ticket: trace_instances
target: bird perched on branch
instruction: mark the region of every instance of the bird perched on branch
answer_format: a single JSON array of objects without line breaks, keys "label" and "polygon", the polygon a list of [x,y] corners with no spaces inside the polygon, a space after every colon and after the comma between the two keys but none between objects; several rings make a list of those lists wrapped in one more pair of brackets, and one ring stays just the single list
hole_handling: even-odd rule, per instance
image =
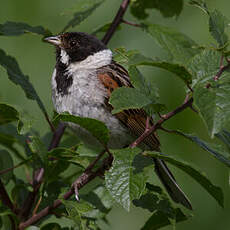
[{"label": "bird perched on branch", "polygon": [[[129,144],[133,135],[137,137],[143,134],[145,130],[147,115],[143,109],[133,109],[125,110],[114,115],[111,112],[113,108],[109,103],[109,99],[113,90],[119,87],[132,87],[128,73],[124,68],[113,60],[111,50],[104,44],[94,36],[80,32],[70,32],[46,38],[44,40],[56,46],[56,63],[52,78],[52,97],[55,108],[58,113],[66,112],[78,116],[92,118],[99,120],[105,123],[109,129],[111,138],[109,145],[115,148],[119,148]],[[170,196],[175,202],[180,203],[186,207],[192,209],[190,202],[178,185],[174,177],[163,160],[158,159],[154,159],[155,166],[155,170]],[[145,138],[144,143],[153,150],[159,150],[160,143],[155,133]],[[88,135],[86,131],[76,126],[79,134]],[[150,118],[150,125],[154,123]]]}]

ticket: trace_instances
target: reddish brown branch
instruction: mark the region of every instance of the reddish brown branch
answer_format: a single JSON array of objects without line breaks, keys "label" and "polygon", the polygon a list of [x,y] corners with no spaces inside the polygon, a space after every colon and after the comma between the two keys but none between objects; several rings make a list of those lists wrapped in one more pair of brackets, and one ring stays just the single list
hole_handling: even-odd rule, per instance
[{"label": "reddish brown branch", "polygon": [[160,119],[159,119],[157,123],[148,129],[145,130],[143,134],[134,141],[130,146],[132,148],[133,148],[140,144],[143,140],[154,132],[158,129],[160,129],[162,124],[169,119],[185,109],[191,106],[193,102],[193,98],[192,97],[189,99],[187,98],[183,104],[178,107],[174,110],[166,114],[162,115]]},{"label": "reddish brown branch", "polygon": [[224,65],[220,66],[220,68],[218,72],[214,77],[213,79],[214,81],[218,81],[221,76],[225,70],[226,71],[230,66],[230,63],[226,64],[228,65],[222,66]]},{"label": "reddish brown branch", "polygon": [[49,118],[48,114],[47,113],[43,114],[45,115],[45,118],[49,125],[52,132],[55,132],[55,128]]},{"label": "reddish brown branch", "polygon": [[59,145],[61,138],[64,133],[66,126],[62,123],[61,122],[53,135],[50,145],[48,148],[48,152],[49,151],[55,148]]},{"label": "reddish brown branch", "polygon": [[[92,167],[91,163],[89,166],[84,172],[74,183],[75,187],[79,190],[84,186],[87,184],[96,177],[101,175],[104,174],[105,170],[107,170],[110,165],[111,165],[112,161],[111,157],[106,157],[108,158],[105,158],[102,165],[95,173],[88,169]],[[58,199],[54,201],[53,204],[45,208],[38,213],[31,217],[31,218],[24,222],[19,225],[19,230],[22,230],[31,225],[36,223],[37,222],[42,218],[50,214],[52,214],[54,209],[58,207],[62,204],[60,200],[59,201]],[[64,194],[63,199],[69,199],[74,193],[74,187],[72,187],[68,192]]]},{"label": "reddish brown branch", "polygon": [[[229,68],[230,68],[230,60],[229,62],[227,58],[227,64],[225,65],[223,65],[224,58],[223,54],[220,59],[220,64],[219,71],[217,73],[213,78],[214,81],[218,81],[222,74]],[[207,83],[205,87],[208,89],[212,86],[211,85],[210,83]]]},{"label": "reddish brown branch", "polygon": [[109,41],[113,35],[117,28],[120,24],[122,21],[124,15],[129,5],[130,1],[131,0],[123,0],[117,13],[110,27],[105,35],[102,40],[102,41],[104,44],[108,44]]}]

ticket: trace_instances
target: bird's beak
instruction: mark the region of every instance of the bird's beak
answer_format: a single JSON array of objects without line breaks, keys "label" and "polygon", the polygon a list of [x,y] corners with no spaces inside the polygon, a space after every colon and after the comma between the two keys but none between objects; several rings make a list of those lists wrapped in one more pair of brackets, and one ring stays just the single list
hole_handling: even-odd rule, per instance
[{"label": "bird's beak", "polygon": [[62,44],[60,36],[52,36],[50,37],[44,38],[44,41],[47,42],[48,42],[56,46],[60,46]]}]

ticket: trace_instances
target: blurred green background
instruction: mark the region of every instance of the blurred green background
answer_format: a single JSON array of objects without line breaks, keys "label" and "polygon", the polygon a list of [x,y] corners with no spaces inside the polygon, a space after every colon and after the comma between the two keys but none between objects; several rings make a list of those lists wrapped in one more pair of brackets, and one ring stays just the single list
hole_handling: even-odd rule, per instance
[{"label": "blurred green background", "polygon": [[[182,138],[160,132],[159,134],[161,139],[162,149],[165,153],[175,155],[183,159],[188,162],[191,162],[203,171],[211,180],[215,184],[223,188],[225,199],[225,209],[220,208],[213,198],[208,195],[198,184],[189,177],[180,171],[173,168],[173,170],[179,183],[191,200],[194,208],[193,217],[189,220],[177,225],[177,229],[182,230],[204,229],[215,230],[225,230],[230,229],[230,210],[229,179],[229,170],[222,164],[218,162],[207,153]],[[50,45],[43,43],[40,36],[30,34],[17,37],[0,37],[0,48],[6,51],[10,55],[16,57],[19,64],[24,74],[29,75],[30,79],[50,114],[52,114],[53,106],[52,107],[50,81],[55,61],[54,49]],[[54,33],[59,33],[63,28],[72,15],[68,11],[74,4],[75,0],[39,0],[35,1],[27,0],[2,0],[0,8],[0,23],[11,21],[25,22],[33,26],[40,25],[50,29]],[[178,19],[165,19],[155,10],[150,12],[151,16],[148,21],[165,25],[169,25],[186,34],[199,44],[210,44],[214,43],[208,32],[207,18],[201,11],[187,4],[185,0],[184,9]],[[182,82],[170,73],[154,68],[145,68],[141,69],[145,76],[154,81],[158,87],[162,103],[166,104],[169,110],[173,109],[178,105],[183,102],[185,94],[184,86]],[[0,68],[0,102],[5,102],[14,105],[18,105],[22,108],[27,110],[35,119],[35,128],[39,130],[42,136],[48,128],[43,116],[35,102],[26,99],[22,90],[9,81],[4,69]],[[139,29],[122,24],[122,30],[117,32],[110,42],[108,47],[113,48],[124,46],[127,49],[139,49],[144,55],[152,57],[164,57],[165,53],[158,47],[150,37]],[[101,223],[102,229],[121,230],[139,230],[151,214],[138,208],[132,207],[131,212],[127,214],[118,204],[111,212],[108,217],[110,226]],[[204,139],[210,141],[207,135],[207,131],[201,119],[192,110],[187,110],[167,122],[166,127],[176,129],[180,129],[188,133],[195,133]],[[79,26],[71,30],[78,31],[90,32],[97,27],[112,20],[120,4],[121,0],[107,0],[103,5],[96,10],[94,14],[85,21]],[[210,9],[218,8],[224,15],[230,18],[230,13],[229,9],[230,5],[229,0],[206,0]],[[125,18],[134,22],[135,20],[128,11]],[[162,229],[170,229],[173,227],[166,227]]]}]

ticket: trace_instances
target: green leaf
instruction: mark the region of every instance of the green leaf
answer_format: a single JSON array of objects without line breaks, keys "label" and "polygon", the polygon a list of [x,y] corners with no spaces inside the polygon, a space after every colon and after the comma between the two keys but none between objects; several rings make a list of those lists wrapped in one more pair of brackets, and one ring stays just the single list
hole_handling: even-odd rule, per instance
[{"label": "green leaf", "polygon": [[[181,79],[187,84],[191,84],[192,77],[191,73],[188,71],[183,62],[183,64],[177,64],[170,62],[157,59],[153,59],[148,57],[146,57],[139,53],[138,51],[134,50],[127,51],[123,48],[119,48],[114,51],[118,54],[115,56],[115,60],[119,63],[126,66],[129,70],[131,80],[133,80],[133,76],[131,75],[135,74],[134,68],[130,73],[130,68],[133,68],[137,66],[148,66],[157,67],[168,71],[174,74]],[[142,84],[147,85],[143,81],[142,79]],[[144,86],[143,91],[145,88]]]},{"label": "green leaf", "polygon": [[105,175],[105,179],[106,187],[115,201],[122,205],[128,212],[130,208],[130,204],[133,199],[139,198],[144,190],[146,181],[148,177],[143,173],[134,174],[133,159],[142,150],[135,148],[137,149],[133,149],[125,148],[127,149],[113,150],[112,152],[114,157],[113,164],[109,171],[107,171]]},{"label": "green leaf", "polygon": [[219,64],[221,56],[217,51],[211,50],[205,50],[200,54],[195,56],[188,65],[195,78],[193,83],[194,87],[194,101],[195,105],[199,108],[200,113],[206,124],[208,128],[211,137],[214,137],[215,134],[220,132],[228,124],[230,113],[230,108],[229,110],[230,102],[229,100],[230,96],[230,74],[226,72],[223,73],[218,81],[214,81],[213,79],[219,71]]},{"label": "green leaf", "polygon": [[70,10],[74,12],[74,16],[73,17],[67,24],[64,28],[62,32],[66,31],[67,30],[71,27],[78,25],[93,13],[104,1],[105,0],[77,0],[77,2],[74,7]]},{"label": "green leaf", "polygon": [[217,82],[219,83],[217,83],[213,82],[212,87],[213,88],[205,88],[205,84],[203,83],[200,84],[195,87],[194,94],[194,101],[195,105],[199,108],[201,114],[207,126],[211,137],[214,137],[215,134],[220,132],[229,122],[230,112],[230,100],[229,102],[230,94],[230,79],[223,80]]},{"label": "green leaf", "polygon": [[24,75],[21,71],[17,62],[15,58],[12,57],[7,55],[4,51],[0,49],[0,65],[6,70],[10,80],[15,84],[20,86],[22,88],[26,95],[28,99],[31,99],[36,101],[39,107],[44,114],[47,114],[46,110],[43,103],[42,102],[35,89],[29,80],[28,76]]},{"label": "green leaf", "polygon": [[200,147],[206,151],[208,151],[210,153],[217,159],[223,163],[228,167],[230,167],[230,159],[224,156],[223,154],[228,155],[228,154],[224,152],[224,150],[223,149],[221,154],[220,152],[220,148],[216,145],[211,144],[206,142],[195,136],[189,134],[181,133],[180,131],[180,134],[187,138],[198,145]]},{"label": "green leaf", "polygon": [[[141,229],[142,230],[155,230],[171,224],[171,221],[167,215],[163,212],[158,211],[158,212],[153,213],[153,215],[149,218],[145,224]],[[179,208],[175,210],[175,221],[178,222],[184,221],[188,219],[188,218]]]},{"label": "green leaf", "polygon": [[104,214],[104,215],[100,215],[105,218],[105,214],[109,214],[108,213],[112,207],[113,203],[112,199],[107,189],[103,186],[99,186],[94,190],[85,195],[81,195],[82,198],[93,205],[94,206],[101,212]]},{"label": "green leaf", "polygon": [[96,157],[99,153],[103,151],[103,148],[104,147],[95,145],[91,146],[93,145],[89,145],[83,144],[81,142],[77,148],[76,152],[80,155],[78,156],[85,157]]},{"label": "green leaf", "polygon": [[196,54],[201,51],[198,50],[200,49],[195,48],[197,45],[194,41],[184,34],[181,33],[172,29],[172,28],[155,24],[143,24],[145,31],[150,34],[155,41],[166,51],[167,51],[169,58],[170,59],[174,61],[174,63],[180,63],[184,65],[191,58]]},{"label": "green leaf", "polygon": [[31,26],[25,23],[19,22],[11,22],[7,21],[6,23],[2,24],[0,24],[0,35],[11,36],[17,36],[22,35],[26,33],[30,33],[47,36],[51,35],[51,32],[47,29],[46,29],[41,26]]},{"label": "green leaf", "polygon": [[[70,149],[65,148],[61,147],[54,149],[48,153],[50,158],[54,158],[58,160],[58,163],[61,159],[63,161],[61,162],[66,161],[71,162],[77,164],[85,169],[89,164],[90,163],[87,157],[80,156],[78,153]],[[52,175],[52,171],[50,168],[50,172]],[[52,167],[52,164],[49,166]]]},{"label": "green leaf", "polygon": [[219,133],[215,135],[217,137],[226,145],[230,153],[230,132],[228,132],[228,131],[224,129],[225,130],[223,130]]},{"label": "green leaf", "polygon": [[114,108],[112,111],[113,114],[115,114],[122,111],[122,110],[133,109],[141,108],[152,103],[150,99],[145,96],[145,94],[141,93],[139,90],[134,88],[121,87],[117,89],[111,94],[111,96],[109,102]]},{"label": "green leaf", "polygon": [[48,161],[47,160],[47,151],[46,146],[42,143],[41,139],[37,136],[30,136],[28,141],[27,142],[28,145],[32,153],[44,162]]},{"label": "green leaf", "polygon": [[41,230],[61,230],[62,229],[60,225],[56,223],[47,223],[49,224],[45,224],[45,225],[41,227]]},{"label": "green leaf", "polygon": [[30,226],[25,230],[40,230],[40,228],[36,226]]},{"label": "green leaf", "polygon": [[133,204],[138,207],[140,207],[144,209],[146,209],[151,212],[160,212],[158,211],[165,213],[169,218],[173,218],[174,216],[174,210],[173,206],[170,201],[168,197],[163,191],[160,187],[147,183],[146,186],[145,193],[137,200],[133,200]]},{"label": "green leaf", "polygon": [[12,219],[8,218],[10,217],[5,215],[1,217],[2,223],[1,230],[8,230],[13,228],[11,220]]},{"label": "green leaf", "polygon": [[97,140],[103,144],[107,144],[107,143],[109,140],[109,131],[105,124],[102,122],[101,121],[90,118],[85,118],[72,115],[71,115],[67,113],[63,113],[56,116],[53,121],[54,124],[61,120],[61,121],[70,122],[71,122],[80,126],[85,129],[93,135]]},{"label": "green leaf", "polygon": [[17,110],[11,106],[6,104],[0,103],[0,125],[8,123],[13,121],[17,121],[19,119],[19,115]]},{"label": "green leaf", "polygon": [[186,67],[181,64],[176,64],[165,61],[159,60],[155,60],[147,58],[139,54],[135,54],[130,60],[130,65],[141,66],[148,66],[157,67],[168,71],[176,75],[177,76],[187,84],[190,84],[192,80],[192,76],[186,68]]},{"label": "green leaf", "polygon": [[151,101],[151,103],[143,107],[143,108],[149,116],[151,116],[155,113],[159,112],[163,112],[166,108],[163,104],[158,103],[159,99],[158,89],[152,81],[147,81],[138,69],[133,65],[131,65],[128,70],[131,81],[133,86],[137,89],[138,89],[141,94],[145,94],[145,97]]},{"label": "green leaf", "polygon": [[[8,151],[4,150],[0,150],[0,171],[3,170],[10,168],[11,168],[15,165],[13,165],[13,160],[11,156]],[[13,171],[10,171],[6,173],[0,176],[0,177],[4,182],[6,185],[13,176]]]},{"label": "green leaf", "polygon": [[214,39],[218,42],[219,46],[220,47],[224,47],[228,40],[228,37],[226,33],[225,34],[225,30],[229,25],[229,20],[224,16],[217,10],[213,10],[215,11],[209,13],[209,30]]},{"label": "green leaf", "polygon": [[223,193],[220,187],[218,187],[212,184],[211,182],[203,173],[196,169],[192,166],[187,163],[178,160],[171,156],[167,156],[154,152],[146,152],[146,154],[156,158],[158,158],[166,161],[173,165],[182,170],[190,176],[195,180],[212,196],[218,203],[222,208],[224,204],[224,200]]},{"label": "green leaf", "polygon": [[32,127],[34,123],[35,119],[36,118],[32,117],[30,113],[22,109],[20,109],[19,107],[17,108],[19,112],[19,122],[18,120],[17,130],[20,135],[24,135],[28,133],[32,130]]},{"label": "green leaf", "polygon": [[80,226],[80,229],[85,229],[83,228],[84,224],[84,220],[82,219],[82,215],[83,216],[94,209],[94,207],[87,202],[82,200],[79,202],[74,201],[70,201],[64,200],[61,198],[61,200],[65,207],[68,214],[68,218],[72,219],[74,222]]},{"label": "green leaf", "polygon": [[1,133],[0,134],[0,144],[8,148],[13,151],[16,149],[13,147],[13,145],[16,141],[17,143],[17,139],[13,136],[7,134]]},{"label": "green leaf", "polygon": [[0,125],[0,144],[4,146],[13,152],[19,159],[24,160],[26,160],[25,159],[17,149],[14,145],[16,143],[25,148],[26,149],[27,149],[26,142],[26,137],[21,135],[18,135],[17,127],[11,124]]},{"label": "green leaf", "polygon": [[183,0],[174,0],[173,2],[170,0],[158,1],[160,0],[136,0],[131,2],[131,13],[136,17],[139,19],[146,19],[149,15],[146,11],[146,10],[151,9],[155,9],[159,10],[164,17],[168,17],[179,16],[180,12],[181,13],[183,6]]},{"label": "green leaf", "polygon": [[197,1],[193,0],[195,1],[190,1],[190,4],[195,6],[199,8],[209,16],[209,31],[214,39],[218,42],[219,46],[219,48],[224,48],[226,44],[228,41],[228,37],[226,33],[225,34],[225,30],[229,25],[229,19],[227,18],[223,15],[219,11],[215,9],[214,11],[210,12],[205,2],[201,0]]}]

